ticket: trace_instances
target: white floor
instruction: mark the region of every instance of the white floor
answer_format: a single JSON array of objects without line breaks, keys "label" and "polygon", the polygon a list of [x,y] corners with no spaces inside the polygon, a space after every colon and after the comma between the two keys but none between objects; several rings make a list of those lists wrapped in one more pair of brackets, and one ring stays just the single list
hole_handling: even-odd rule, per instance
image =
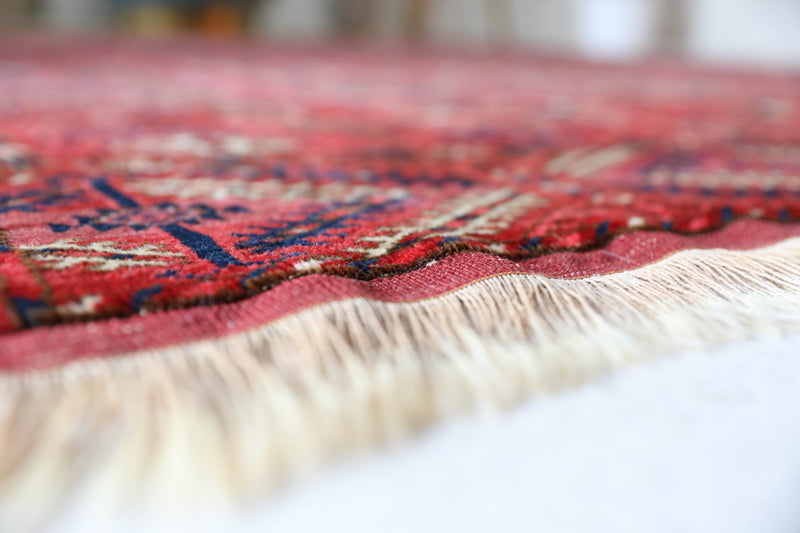
[{"label": "white floor", "polygon": [[[752,533],[797,533],[800,529],[800,337],[790,340],[753,342],[732,346],[709,355],[687,354],[639,367],[581,389],[537,401],[494,419],[470,419],[447,423],[407,445],[339,465],[288,491],[268,505],[235,516],[169,517],[138,516],[125,527],[118,523],[114,531],[123,531],[364,532],[545,532]],[[73,532],[92,530],[78,511],[57,530]]]}]

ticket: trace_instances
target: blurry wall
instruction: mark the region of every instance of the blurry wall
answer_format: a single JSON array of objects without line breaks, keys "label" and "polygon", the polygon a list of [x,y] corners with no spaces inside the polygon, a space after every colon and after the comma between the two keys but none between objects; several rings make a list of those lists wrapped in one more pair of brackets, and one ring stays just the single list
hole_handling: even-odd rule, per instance
[{"label": "blurry wall", "polygon": [[[635,57],[653,52],[666,51],[683,53],[699,59],[713,61],[800,66],[800,0],[508,0],[512,22],[511,34],[500,39],[492,35],[485,16],[485,0],[437,0],[428,27],[428,38],[434,42],[480,44],[500,42],[570,53],[575,52],[609,58]],[[326,0],[276,0],[262,14],[261,26],[268,34],[286,37],[324,38],[331,35],[333,29],[324,23]],[[399,30],[392,21],[400,20],[406,0],[385,0],[380,11],[381,19],[374,33],[376,39],[396,38]]]},{"label": "blurry wall", "polygon": [[[391,41],[410,37],[404,22],[412,5],[425,4],[429,6],[424,21],[413,37],[434,42],[478,46],[487,44],[524,46],[532,48],[613,58],[635,57],[654,52],[679,52],[702,60],[800,66],[800,0],[359,0],[349,0],[369,13],[369,21],[359,34],[379,41]],[[275,39],[322,40],[340,36],[342,25],[331,5],[338,0],[251,0],[260,4],[248,14],[253,32]],[[90,31],[107,31],[119,25],[107,0],[0,0],[0,28],[20,26],[19,6],[38,4],[37,23],[48,28]],[[113,0],[123,2],[142,4],[143,0]],[[146,0],[151,3],[166,0]]]},{"label": "blurry wall", "polygon": [[696,0],[688,4],[689,15],[686,47],[689,52],[698,57],[715,61],[779,64],[800,66],[800,0]]}]

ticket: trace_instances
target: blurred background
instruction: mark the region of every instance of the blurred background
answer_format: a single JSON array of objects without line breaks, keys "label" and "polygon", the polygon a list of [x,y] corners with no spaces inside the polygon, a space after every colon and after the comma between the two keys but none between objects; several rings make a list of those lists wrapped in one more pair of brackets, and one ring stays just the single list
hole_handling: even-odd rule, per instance
[{"label": "blurred background", "polygon": [[225,37],[248,35],[283,41],[336,41],[341,40],[481,47],[510,47],[613,59],[630,59],[656,54],[682,55],[696,60],[730,63],[800,67],[800,0],[121,0],[0,0],[0,33],[29,32],[119,32],[137,35],[156,36],[194,33]]}]

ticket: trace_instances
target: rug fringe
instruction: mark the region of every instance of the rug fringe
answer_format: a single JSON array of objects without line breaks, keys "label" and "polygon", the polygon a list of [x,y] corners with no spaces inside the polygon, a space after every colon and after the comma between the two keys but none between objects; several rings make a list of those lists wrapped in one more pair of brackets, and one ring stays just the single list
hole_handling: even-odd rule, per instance
[{"label": "rug fringe", "polygon": [[448,294],[416,302],[397,303],[355,298],[319,305],[243,333],[115,358],[85,360],[47,371],[7,375],[0,378],[0,523],[29,528],[84,487],[102,486],[105,500],[128,501],[133,497],[169,505],[187,501],[242,500],[312,470],[333,456],[404,438],[437,419],[472,410],[505,408],[529,396],[572,386],[616,368],[674,351],[701,349],[746,338],[783,335],[800,331],[800,239],[793,239],[752,251],[687,250],[632,271],[574,280],[554,279],[532,274],[506,274],[478,281]]}]

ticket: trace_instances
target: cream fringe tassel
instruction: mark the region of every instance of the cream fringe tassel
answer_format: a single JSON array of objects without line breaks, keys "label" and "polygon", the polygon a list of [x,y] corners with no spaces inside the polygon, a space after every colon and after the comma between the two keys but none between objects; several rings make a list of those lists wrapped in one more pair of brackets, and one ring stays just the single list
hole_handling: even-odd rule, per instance
[{"label": "cream fringe tassel", "polygon": [[558,280],[530,274],[509,274],[486,279],[441,296],[409,303],[390,303],[358,298],[322,304],[240,334],[116,358],[80,361],[55,370],[0,377],[0,523],[26,526],[91,482],[102,487],[103,498],[115,491],[120,500],[141,497],[166,504],[186,499],[210,501],[225,496],[237,502],[311,469],[334,455],[372,448],[376,444],[401,438],[435,420],[477,408],[504,408],[529,396],[571,386],[608,371],[664,353],[702,348],[751,337],[800,332],[800,239],[793,239],[752,251],[687,250],[636,270],[575,280]]}]

